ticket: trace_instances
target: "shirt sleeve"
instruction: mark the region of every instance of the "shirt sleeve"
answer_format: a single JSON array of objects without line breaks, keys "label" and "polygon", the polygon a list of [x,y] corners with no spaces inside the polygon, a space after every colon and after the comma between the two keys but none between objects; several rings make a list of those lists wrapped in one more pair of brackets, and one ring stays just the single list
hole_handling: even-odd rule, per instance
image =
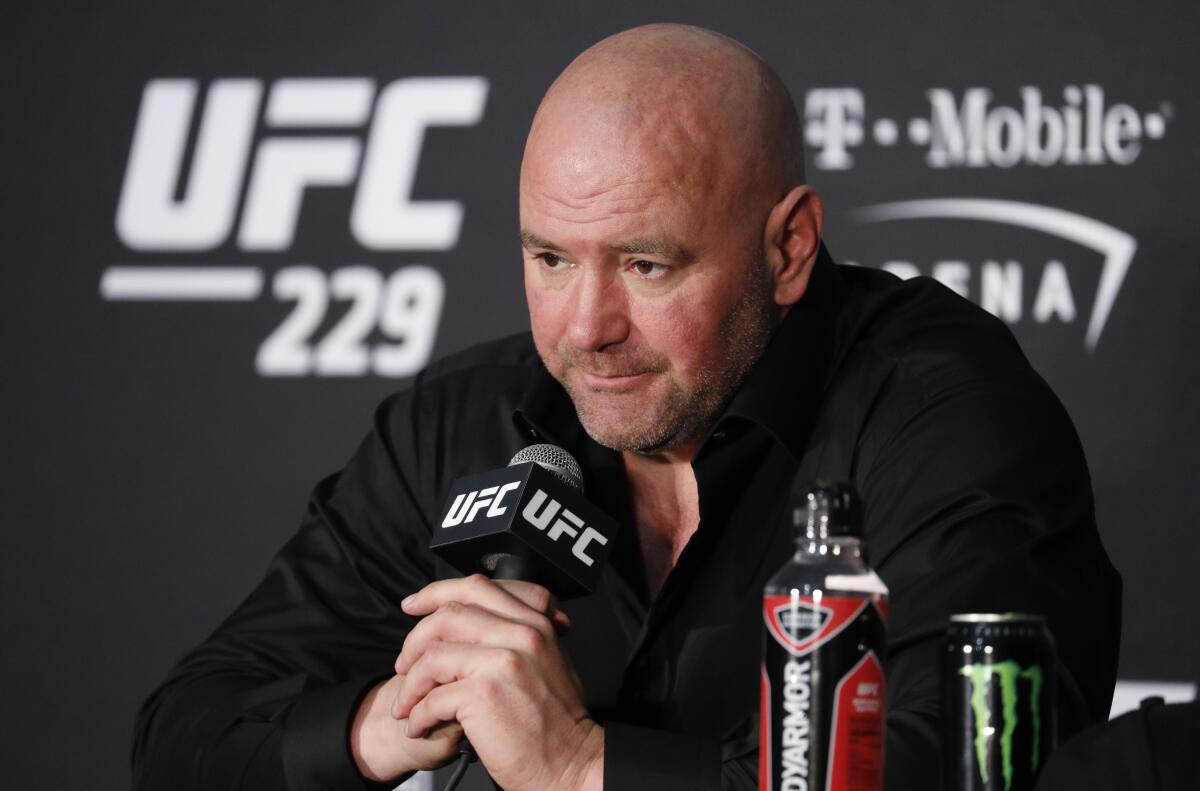
[{"label": "shirt sleeve", "polygon": [[374,427],[343,471],[318,483],[299,531],[271,562],[261,583],[209,638],[183,658],[143,706],[136,720],[132,757],[134,789],[377,789],[396,785],[369,783],[358,773],[349,750],[348,729],[359,701],[375,683],[391,676],[393,662],[414,620],[400,612],[399,601],[435,578],[435,561],[429,550],[428,516],[410,486],[415,477],[415,445],[398,449],[394,437],[415,437],[410,398],[402,394],[386,401],[377,412]]},{"label": "shirt sleeve", "polygon": [[885,788],[937,788],[941,759],[940,652],[950,614],[976,612],[1024,612],[1045,616],[1057,648],[1059,732],[1061,739],[1107,716],[1115,678],[1120,626],[1120,579],[1108,560],[1097,533],[1089,474],[1078,437],[1058,399],[1018,354],[999,364],[960,357],[894,373],[893,392],[862,439],[855,482],[863,497],[865,535],[871,562],[888,585],[891,599],[887,677],[888,703]]}]

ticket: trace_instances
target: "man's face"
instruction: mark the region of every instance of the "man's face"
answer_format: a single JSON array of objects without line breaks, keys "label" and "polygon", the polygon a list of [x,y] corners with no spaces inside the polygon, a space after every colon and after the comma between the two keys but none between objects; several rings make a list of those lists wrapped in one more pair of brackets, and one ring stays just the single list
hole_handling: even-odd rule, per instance
[{"label": "man's face", "polygon": [[745,192],[720,173],[731,170],[677,145],[665,146],[601,135],[592,140],[530,146],[522,171],[520,202],[526,290],[535,345],[546,366],[568,392],[587,432],[601,444],[618,450],[646,452],[692,447],[710,430],[717,415],[765,345],[772,327],[772,285],[760,252],[762,221],[737,197]]}]

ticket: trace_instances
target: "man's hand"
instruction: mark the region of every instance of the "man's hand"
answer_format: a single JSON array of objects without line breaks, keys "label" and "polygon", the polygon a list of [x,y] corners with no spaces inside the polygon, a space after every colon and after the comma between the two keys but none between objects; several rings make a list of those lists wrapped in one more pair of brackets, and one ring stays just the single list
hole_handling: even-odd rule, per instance
[{"label": "man's hand", "polygon": [[425,734],[423,738],[409,738],[406,734],[407,721],[397,721],[391,714],[391,705],[405,680],[402,676],[396,676],[375,686],[364,698],[357,711],[350,733],[351,751],[359,772],[372,781],[395,781],[412,771],[432,769],[444,765],[454,756],[463,731],[457,723],[444,723]]},{"label": "man's hand", "polygon": [[467,578],[434,582],[401,603],[406,614],[427,616],[407,636],[395,670],[402,679],[390,713],[396,720],[408,719],[406,733],[415,740],[442,723],[459,722],[494,781],[510,791],[552,789],[600,789],[603,760],[603,729],[588,717],[581,683],[556,638],[570,623],[546,589],[531,583],[512,581],[494,582],[479,574]]}]

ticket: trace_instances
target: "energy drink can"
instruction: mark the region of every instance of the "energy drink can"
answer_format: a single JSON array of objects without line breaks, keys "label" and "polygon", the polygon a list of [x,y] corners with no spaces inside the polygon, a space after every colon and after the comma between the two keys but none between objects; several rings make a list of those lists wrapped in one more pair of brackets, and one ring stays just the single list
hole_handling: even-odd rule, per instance
[{"label": "energy drink can", "polygon": [[1004,614],[964,614],[952,616],[945,640],[942,665],[943,724],[943,788],[947,791],[1030,791],[1056,743],[1055,653],[1052,638],[1041,616],[1008,613]]}]

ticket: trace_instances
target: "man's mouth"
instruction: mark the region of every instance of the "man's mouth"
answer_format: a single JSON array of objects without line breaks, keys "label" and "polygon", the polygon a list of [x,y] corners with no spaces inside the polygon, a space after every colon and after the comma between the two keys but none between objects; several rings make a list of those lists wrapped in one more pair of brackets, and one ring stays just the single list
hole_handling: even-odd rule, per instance
[{"label": "man's mouth", "polygon": [[584,382],[590,389],[611,392],[620,392],[629,390],[638,386],[644,379],[650,375],[651,371],[591,372],[581,369],[580,372]]}]

